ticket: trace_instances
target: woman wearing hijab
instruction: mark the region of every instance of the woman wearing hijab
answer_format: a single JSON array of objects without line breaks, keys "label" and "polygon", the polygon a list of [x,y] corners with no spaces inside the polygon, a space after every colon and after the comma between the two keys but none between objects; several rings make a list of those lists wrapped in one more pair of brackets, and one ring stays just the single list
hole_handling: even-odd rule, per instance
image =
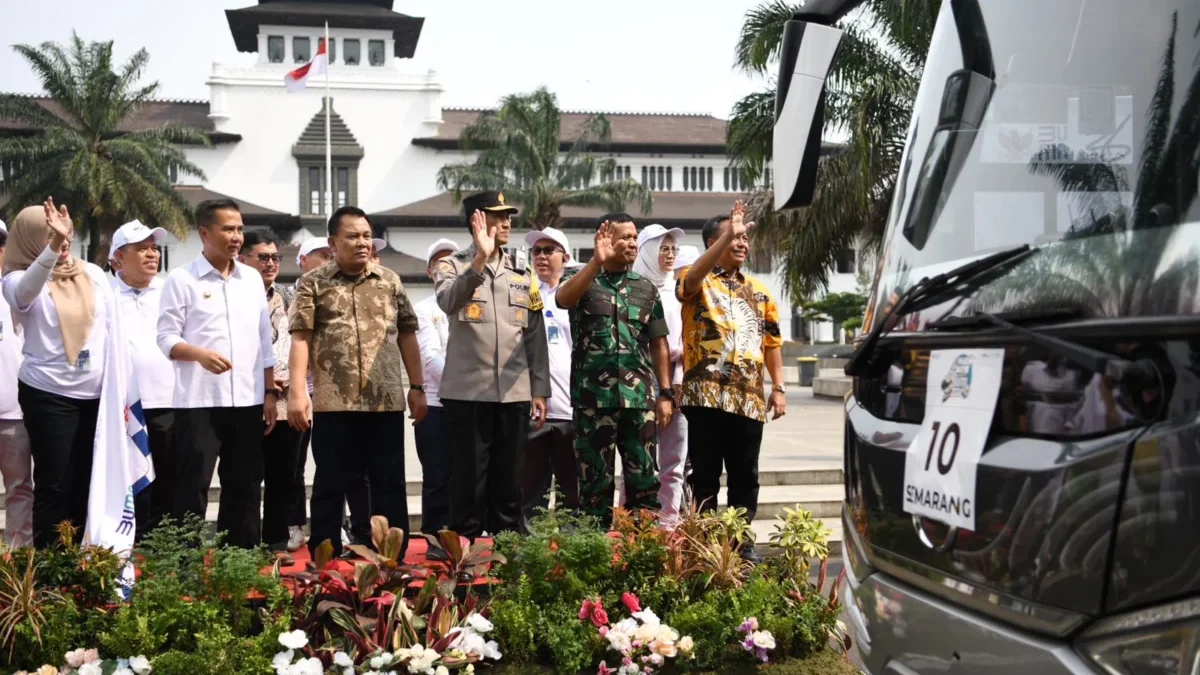
[{"label": "woman wearing hijab", "polygon": [[[638,256],[633,266],[633,271],[652,282],[658,288],[669,331],[668,342],[673,384],[678,401],[683,376],[682,320],[680,303],[675,296],[674,264],[685,232],[677,228],[669,230],[658,224],[652,224],[643,229],[638,238]],[[683,492],[687,441],[687,420],[677,411],[667,428],[659,433],[658,460],[660,471],[660,523],[669,529],[677,523]]]},{"label": "woman wearing hijab", "polygon": [[24,331],[23,361],[18,373],[18,400],[23,411],[34,463],[33,541],[38,548],[44,548],[57,541],[56,528],[65,519],[81,530],[86,523],[93,453],[103,377],[108,315],[111,310],[111,289],[102,269],[69,254],[73,227],[65,206],[55,210],[52,197],[44,205],[24,208],[11,224],[2,284],[4,296]]}]

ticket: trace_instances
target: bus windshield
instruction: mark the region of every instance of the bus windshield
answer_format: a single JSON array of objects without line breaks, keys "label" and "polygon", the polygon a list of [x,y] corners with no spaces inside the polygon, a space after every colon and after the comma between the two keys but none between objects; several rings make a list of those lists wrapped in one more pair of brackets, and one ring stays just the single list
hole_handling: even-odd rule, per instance
[{"label": "bus windshield", "polygon": [[1200,314],[1200,206],[1197,202],[1200,127],[1200,3],[1187,0],[1014,0],[1002,3],[947,2],[940,13],[917,97],[891,211],[869,321],[878,321],[888,301],[919,280],[997,251],[1028,243],[1035,251],[995,274],[968,296],[902,317],[896,331],[918,331],[937,319],[978,313],[1064,311],[1084,319]]}]

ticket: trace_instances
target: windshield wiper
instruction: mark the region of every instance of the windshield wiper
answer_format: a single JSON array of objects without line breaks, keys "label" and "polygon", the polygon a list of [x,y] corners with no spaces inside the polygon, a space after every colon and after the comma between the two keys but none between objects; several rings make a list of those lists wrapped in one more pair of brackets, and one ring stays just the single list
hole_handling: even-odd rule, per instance
[{"label": "windshield wiper", "polygon": [[932,277],[925,277],[902,293],[886,314],[876,321],[875,326],[852,355],[844,370],[848,376],[862,375],[871,360],[875,346],[881,337],[891,331],[900,315],[935,304],[954,291],[958,286],[1036,250],[1026,244],[992,254]]},{"label": "windshield wiper", "polygon": [[1099,373],[1118,383],[1131,382],[1144,385],[1158,382],[1158,369],[1150,359],[1144,358],[1134,361],[1070,341],[1050,336],[1012,323],[990,313],[979,313],[974,316],[985,319],[995,325],[1021,335],[1030,341],[1059,355],[1081,366],[1094,373]]}]

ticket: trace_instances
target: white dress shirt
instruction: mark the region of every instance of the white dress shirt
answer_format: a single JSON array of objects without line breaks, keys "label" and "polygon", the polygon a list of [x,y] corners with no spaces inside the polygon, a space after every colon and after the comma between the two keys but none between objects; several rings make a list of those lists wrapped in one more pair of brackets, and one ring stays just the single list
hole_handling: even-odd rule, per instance
[{"label": "white dress shirt", "polygon": [[108,314],[112,299],[111,287],[102,268],[86,262],[86,274],[94,281],[95,297],[95,320],[81,354],[87,350],[87,358],[78,359],[74,366],[68,363],[61,333],[57,311],[46,281],[59,254],[47,247],[28,270],[11,272],[3,278],[3,295],[9,306],[14,309],[24,334],[23,359],[18,372],[18,379],[30,387],[56,395],[83,400],[94,400],[100,397],[103,376]]},{"label": "white dress shirt", "polygon": [[9,421],[22,420],[22,415],[17,396],[18,382],[18,371],[22,361],[23,332],[14,322],[13,315],[7,302],[0,293],[0,420]]},{"label": "white dress shirt", "polygon": [[261,275],[257,270],[235,261],[233,272],[226,279],[201,255],[188,264],[170,272],[163,289],[157,329],[157,346],[169,359],[172,348],[181,343],[219,353],[232,363],[232,369],[219,375],[208,372],[198,362],[173,360],[176,376],[173,404],[174,408],[243,407],[263,404],[265,395],[264,369],[277,365],[272,345],[269,312]]},{"label": "white dress shirt", "polygon": [[552,395],[547,403],[547,419],[560,420],[571,420],[573,416],[570,394],[570,385],[573,344],[568,310],[562,309],[556,305],[556,294],[562,283],[552,290],[546,283],[539,280],[539,290],[544,300],[543,314],[547,340]]},{"label": "white dress shirt", "polygon": [[123,325],[143,409],[151,410],[172,408],[176,376],[174,365],[157,347],[157,326],[163,289],[165,281],[156,275],[145,289],[136,289],[127,285],[119,274],[110,280],[116,297],[116,303]]},{"label": "white dress shirt", "polygon": [[419,322],[419,329],[417,335],[423,365],[424,383],[427,405],[432,406],[441,406],[438,392],[445,364],[445,358],[448,339],[448,321],[447,316],[438,305],[436,296],[431,295],[415,305],[414,310]]}]

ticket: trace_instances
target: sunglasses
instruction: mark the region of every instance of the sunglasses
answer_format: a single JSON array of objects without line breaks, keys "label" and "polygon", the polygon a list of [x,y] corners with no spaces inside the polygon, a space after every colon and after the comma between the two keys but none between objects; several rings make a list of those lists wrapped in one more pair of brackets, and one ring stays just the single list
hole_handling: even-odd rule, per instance
[{"label": "sunglasses", "polygon": [[278,263],[281,261],[281,254],[269,254],[261,253],[256,255],[258,262],[265,264],[269,262],[273,262]]},{"label": "sunglasses", "polygon": [[562,249],[557,247],[535,247],[530,250],[534,256],[542,255],[549,256],[553,255],[556,252],[562,251]]}]

